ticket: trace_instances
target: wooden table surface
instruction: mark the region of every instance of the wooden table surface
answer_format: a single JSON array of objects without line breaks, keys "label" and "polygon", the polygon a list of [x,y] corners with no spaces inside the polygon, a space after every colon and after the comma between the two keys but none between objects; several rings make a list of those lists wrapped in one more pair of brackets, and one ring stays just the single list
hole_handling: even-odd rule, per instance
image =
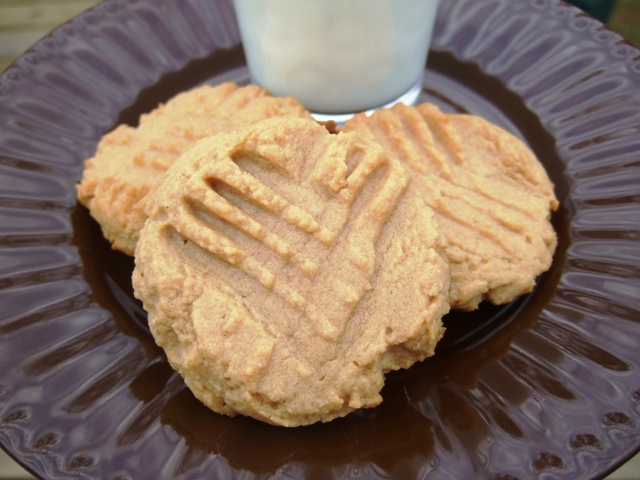
[{"label": "wooden table surface", "polygon": [[0,72],[4,71],[14,59],[25,51],[32,45],[56,27],[83,11],[97,4],[100,0],[0,0]]}]

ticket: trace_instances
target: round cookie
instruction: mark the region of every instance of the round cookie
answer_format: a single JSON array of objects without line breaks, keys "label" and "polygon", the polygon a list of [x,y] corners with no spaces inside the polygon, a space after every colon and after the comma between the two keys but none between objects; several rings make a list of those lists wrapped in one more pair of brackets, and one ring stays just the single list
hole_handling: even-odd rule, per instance
[{"label": "round cookie", "polygon": [[133,281],[136,296],[143,301],[154,337],[195,395],[212,410],[229,415],[244,414],[276,425],[293,426],[329,421],[356,409],[378,405],[385,372],[410,366],[432,354],[444,331],[441,318],[449,309],[449,267],[443,257],[444,240],[434,214],[410,185],[406,170],[380,147],[355,133],[332,135],[314,121],[289,118],[264,120],[239,132],[203,139],[187,152],[167,172],[148,209],[149,216],[137,243]]},{"label": "round cookie", "polygon": [[167,168],[185,151],[201,138],[222,132],[231,132],[260,120],[278,116],[311,117],[301,104],[293,98],[277,98],[270,96],[266,90],[253,86],[239,87],[231,83],[225,83],[214,87],[207,85],[179,94],[148,114],[142,115],[138,127],[122,125],[105,135],[98,145],[96,155],[86,161],[83,176],[77,188],[78,200],[89,209],[92,216],[100,223],[105,237],[112,243],[114,248],[132,256],[140,229],[146,219],[145,209],[148,197],[156,188]]},{"label": "round cookie", "polygon": [[433,105],[427,103],[414,107],[398,104],[390,109],[380,109],[369,117],[361,113],[346,121],[340,132],[356,132],[380,144],[414,174],[414,179],[426,203],[434,209],[447,240],[446,256],[451,266],[451,307],[462,310],[474,310],[484,298],[496,304],[503,304],[532,289],[538,275],[550,267],[556,244],[556,235],[550,223],[550,212],[558,207],[551,183],[543,167],[524,143],[505,131],[477,116],[445,114]]}]

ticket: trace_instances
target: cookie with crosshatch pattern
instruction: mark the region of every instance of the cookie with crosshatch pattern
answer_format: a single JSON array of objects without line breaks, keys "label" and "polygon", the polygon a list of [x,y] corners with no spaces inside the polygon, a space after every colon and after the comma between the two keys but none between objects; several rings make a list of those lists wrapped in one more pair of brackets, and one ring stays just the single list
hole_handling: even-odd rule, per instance
[{"label": "cookie with crosshatch pattern", "polygon": [[550,268],[557,241],[555,232],[550,222],[551,212],[558,207],[553,186],[540,162],[523,142],[504,130],[477,116],[443,113],[434,105],[426,103],[415,107],[398,104],[390,109],[380,109],[369,116],[359,114],[346,121],[340,132],[356,132],[381,145],[410,171],[426,203],[434,209],[447,240],[446,256],[451,266],[451,307],[462,310],[474,310],[484,298],[496,304],[506,303],[532,290],[538,275]]},{"label": "cookie with crosshatch pattern", "polygon": [[79,201],[88,208],[91,214],[101,226],[105,237],[112,243],[114,248],[132,256],[140,229],[146,219],[145,208],[149,197],[156,188],[167,168],[185,151],[199,139],[222,132],[231,132],[263,119],[279,116],[288,116],[312,118],[300,103],[292,98],[274,98],[265,90],[252,85],[240,87],[232,83],[225,83],[214,87],[207,85],[179,94],[148,114],[142,115],[138,127],[123,125],[106,134],[98,144],[96,155],[85,162],[85,169],[77,190]]},{"label": "cookie with crosshatch pattern", "polygon": [[203,139],[170,168],[154,197],[135,252],[136,266],[133,277],[135,292],[148,312],[150,329],[173,367],[180,372],[195,396],[217,413],[248,415],[273,424],[294,426],[332,420],[353,410],[378,405],[386,371],[407,367],[431,355],[444,330],[440,319],[449,309],[449,268],[443,257],[444,241],[434,214],[412,187],[405,169],[379,146],[355,133],[332,135],[314,121],[280,117],[260,122],[240,132]]}]

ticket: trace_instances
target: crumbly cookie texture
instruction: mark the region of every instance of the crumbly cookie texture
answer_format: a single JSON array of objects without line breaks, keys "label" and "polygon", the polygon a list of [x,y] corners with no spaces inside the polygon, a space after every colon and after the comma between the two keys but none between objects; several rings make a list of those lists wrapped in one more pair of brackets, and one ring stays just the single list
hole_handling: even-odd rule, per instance
[{"label": "crumbly cookie texture", "polygon": [[379,146],[354,133],[331,135],[313,120],[281,118],[262,121],[242,131],[201,140],[168,170],[148,209],[149,216],[136,247],[133,281],[136,296],[143,301],[154,337],[194,394],[214,411],[230,415],[244,414],[276,425],[293,426],[329,421],[353,410],[380,404],[385,372],[406,367],[431,355],[444,330],[440,319],[449,309],[449,267],[443,256],[445,241],[433,212],[411,186],[405,169]]},{"label": "crumbly cookie texture", "polygon": [[446,256],[451,266],[451,306],[461,310],[474,310],[484,298],[496,304],[503,304],[532,289],[538,275],[550,267],[556,244],[556,235],[550,223],[550,213],[558,207],[552,184],[543,167],[525,144],[504,130],[476,116],[445,114],[429,103],[414,107],[398,104],[392,108],[379,110],[369,117],[360,114],[347,121],[340,131],[345,132],[356,131],[381,145],[411,171],[426,203],[434,209],[447,240]]},{"label": "crumbly cookie texture", "polygon": [[148,114],[142,115],[138,127],[122,125],[105,135],[98,145],[96,155],[86,161],[83,176],[77,188],[78,200],[89,209],[91,214],[101,225],[104,235],[116,248],[132,256],[141,229],[146,219],[145,209],[149,196],[155,190],[167,168],[185,151],[199,139],[222,132],[231,132],[263,119],[281,116],[312,118],[303,106],[294,98],[274,98],[263,89],[253,86],[240,87],[230,82],[213,87],[207,85],[180,94]]}]

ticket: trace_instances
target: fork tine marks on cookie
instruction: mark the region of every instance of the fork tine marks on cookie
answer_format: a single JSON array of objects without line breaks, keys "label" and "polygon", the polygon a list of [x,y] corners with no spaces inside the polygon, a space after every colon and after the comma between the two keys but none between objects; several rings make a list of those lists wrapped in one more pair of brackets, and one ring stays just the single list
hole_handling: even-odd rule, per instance
[{"label": "fork tine marks on cookie", "polygon": [[[244,273],[278,295],[296,310],[313,319],[321,336],[329,341],[335,341],[343,332],[347,319],[364,294],[371,289],[370,279],[374,269],[376,257],[375,247],[383,227],[408,185],[408,178],[403,167],[380,147],[364,141],[356,134],[341,134],[322,149],[307,155],[284,159],[277,150],[263,148],[260,155],[245,150],[247,142],[228,143],[225,148],[210,152],[205,141],[195,147],[193,157],[202,158],[213,153],[216,157],[215,161],[198,160],[198,172],[187,181],[182,207],[175,212],[174,227],[183,236]],[[284,195],[273,190],[246,170],[247,162],[265,167],[272,165],[284,182],[294,172],[309,171],[309,183],[331,193],[326,203],[337,205],[338,218],[332,219],[337,231],[329,229],[302,207],[289,202]],[[323,248],[304,253],[286,241],[281,223],[289,224],[302,234],[314,238]],[[330,257],[341,267],[346,278],[343,282],[331,282],[328,278],[333,274],[324,268],[320,278],[316,278],[325,260]],[[278,220],[269,228],[255,216],[259,211],[251,213],[242,208],[242,201],[258,206],[262,213]],[[330,287],[320,295],[312,287],[316,281],[328,283]],[[280,263],[267,262],[264,250],[272,251],[281,259]],[[286,266],[295,267],[284,279],[280,273]],[[313,168],[306,168],[296,163],[314,164]],[[339,251],[334,252],[337,242],[341,245]],[[324,305],[322,312],[313,305]],[[223,191],[234,192],[225,197]],[[254,240],[249,247],[249,238]],[[348,231],[342,231],[349,224]]]},{"label": "fork tine marks on cookie", "polygon": [[[212,215],[223,220],[226,226],[249,236],[281,257],[284,261],[298,266],[306,277],[313,277],[317,269],[317,263],[298,251],[279,234],[266,227],[241,208],[222,196],[215,188],[211,188],[211,171],[204,172],[207,177],[198,182],[200,186],[192,188],[184,200],[188,204],[192,205],[196,208],[200,207],[208,215]],[[245,190],[248,195],[238,192],[244,199],[255,200],[258,204],[306,234],[313,235],[326,245],[326,238],[332,238],[336,235],[324,227],[320,227],[317,221],[308,213],[302,209],[290,204],[283,198],[271,191],[252,176],[244,171],[243,176],[245,180],[249,180],[251,187]],[[257,189],[271,197],[264,202],[264,195],[255,195]],[[229,185],[219,174],[215,180],[224,184]]]},{"label": "fork tine marks on cookie", "polygon": [[[288,223],[303,232],[314,235],[321,243],[330,244],[335,234],[319,224],[310,213],[286,200],[248,172],[244,171],[233,161],[225,162],[223,167],[219,162],[209,166],[203,174],[208,185],[215,181],[219,182],[231,188],[243,196],[245,200],[254,203],[280,217]],[[200,185],[192,185],[191,195],[200,194],[198,199],[212,211],[228,220],[233,216],[234,222],[239,221],[250,225],[252,219],[239,208],[233,206],[217,193],[214,188],[205,188],[204,182],[199,181]]]}]

